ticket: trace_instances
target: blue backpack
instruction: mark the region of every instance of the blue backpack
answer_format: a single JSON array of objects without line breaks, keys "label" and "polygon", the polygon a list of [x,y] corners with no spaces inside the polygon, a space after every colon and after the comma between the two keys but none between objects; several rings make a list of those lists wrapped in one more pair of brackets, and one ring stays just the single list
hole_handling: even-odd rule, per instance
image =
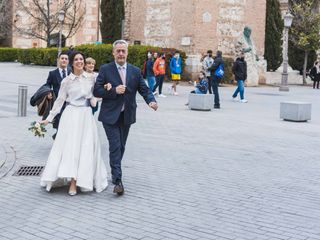
[{"label": "blue backpack", "polygon": [[220,64],[216,70],[215,69],[214,75],[219,78],[221,79],[224,75],[224,64]]}]

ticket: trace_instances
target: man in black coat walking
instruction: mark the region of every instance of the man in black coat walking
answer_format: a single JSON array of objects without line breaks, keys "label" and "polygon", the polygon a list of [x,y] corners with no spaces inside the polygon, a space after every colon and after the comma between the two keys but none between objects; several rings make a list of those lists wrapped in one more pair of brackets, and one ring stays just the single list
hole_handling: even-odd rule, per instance
[{"label": "man in black coat walking", "polygon": [[244,98],[244,82],[247,78],[247,64],[244,58],[244,56],[243,54],[237,58],[233,65],[232,71],[235,76],[235,80],[237,81],[237,87],[232,97],[234,101],[237,101],[237,96],[239,92],[240,94],[240,102],[243,103],[249,102],[245,99]]}]

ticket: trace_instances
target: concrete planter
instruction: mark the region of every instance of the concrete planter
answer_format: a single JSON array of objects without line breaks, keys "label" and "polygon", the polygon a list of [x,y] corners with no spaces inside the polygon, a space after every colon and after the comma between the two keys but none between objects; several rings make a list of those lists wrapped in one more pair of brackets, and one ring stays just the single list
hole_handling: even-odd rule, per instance
[{"label": "concrete planter", "polygon": [[190,93],[188,98],[189,102],[189,106],[188,104],[189,109],[193,110],[210,111],[213,107],[213,95],[209,94],[194,94]]},{"label": "concrete planter", "polygon": [[311,120],[311,103],[301,102],[285,101],[287,102],[281,102],[280,105],[280,116],[283,120],[301,122],[305,122],[309,120]]}]

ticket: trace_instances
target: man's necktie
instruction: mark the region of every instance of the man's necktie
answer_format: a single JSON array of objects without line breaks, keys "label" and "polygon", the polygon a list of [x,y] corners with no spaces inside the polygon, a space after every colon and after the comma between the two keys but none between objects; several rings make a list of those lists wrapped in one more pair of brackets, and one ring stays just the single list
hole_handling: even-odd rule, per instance
[{"label": "man's necktie", "polygon": [[119,69],[120,78],[121,78],[123,85],[126,85],[126,81],[124,73],[125,69],[125,68],[120,66]]},{"label": "man's necktie", "polygon": [[66,76],[66,70],[64,68],[62,71],[62,78],[63,80]]},{"label": "man's necktie", "polygon": [[[126,81],[124,73],[125,69],[123,66],[121,66],[117,69],[119,69],[120,78],[121,78],[123,85],[126,85]],[[124,103],[121,109],[121,111],[124,111],[125,105]]]}]

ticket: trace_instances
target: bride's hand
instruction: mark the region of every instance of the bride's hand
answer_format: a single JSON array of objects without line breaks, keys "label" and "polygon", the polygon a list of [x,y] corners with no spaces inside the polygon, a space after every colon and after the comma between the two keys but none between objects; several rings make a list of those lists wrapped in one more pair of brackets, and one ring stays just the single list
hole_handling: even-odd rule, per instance
[{"label": "bride's hand", "polygon": [[42,124],[46,126],[49,122],[48,120],[43,120],[39,122],[41,123],[39,124]]}]

